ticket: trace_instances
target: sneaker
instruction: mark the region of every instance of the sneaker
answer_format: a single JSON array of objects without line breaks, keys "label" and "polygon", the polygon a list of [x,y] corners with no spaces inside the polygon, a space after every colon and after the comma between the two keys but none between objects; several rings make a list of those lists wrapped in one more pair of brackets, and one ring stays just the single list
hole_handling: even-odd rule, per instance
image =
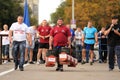
[{"label": "sneaker", "polygon": [[59,71],[60,68],[58,67],[57,66],[56,71]]},{"label": "sneaker", "polygon": [[62,73],[63,69],[62,67],[60,68],[58,68],[60,67],[56,68],[56,71],[61,71]]},{"label": "sneaker", "polygon": [[5,59],[4,64],[8,63],[7,59],[6,61]]},{"label": "sneaker", "polygon": [[103,61],[101,60],[99,60],[99,63],[103,63]]},{"label": "sneaker", "polygon": [[63,70],[63,68],[58,69],[62,72]]},{"label": "sneaker", "polygon": [[39,66],[40,62],[38,60],[36,64],[38,64]]},{"label": "sneaker", "polygon": [[40,63],[40,64],[44,64],[45,62],[45,60],[41,60]]},{"label": "sneaker", "polygon": [[29,61],[25,61],[24,64],[27,64],[28,62]]},{"label": "sneaker", "polygon": [[13,69],[17,70],[18,67],[18,63],[15,63],[15,68]]},{"label": "sneaker", "polygon": [[93,65],[93,62],[90,62],[90,65]]},{"label": "sneaker", "polygon": [[83,61],[82,60],[81,64],[85,64],[87,62]]},{"label": "sneaker", "polygon": [[24,71],[24,68],[23,67],[19,67],[20,72],[21,71]]},{"label": "sneaker", "polygon": [[30,61],[29,64],[34,64],[33,61]]}]

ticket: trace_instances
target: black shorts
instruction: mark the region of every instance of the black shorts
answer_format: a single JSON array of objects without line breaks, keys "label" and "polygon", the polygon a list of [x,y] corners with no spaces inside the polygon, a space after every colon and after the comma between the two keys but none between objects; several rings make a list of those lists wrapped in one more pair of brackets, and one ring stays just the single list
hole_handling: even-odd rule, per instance
[{"label": "black shorts", "polygon": [[39,43],[39,48],[42,48],[49,49],[49,43]]},{"label": "black shorts", "polygon": [[82,47],[83,49],[94,50],[94,44],[88,44],[84,43],[84,45]]}]

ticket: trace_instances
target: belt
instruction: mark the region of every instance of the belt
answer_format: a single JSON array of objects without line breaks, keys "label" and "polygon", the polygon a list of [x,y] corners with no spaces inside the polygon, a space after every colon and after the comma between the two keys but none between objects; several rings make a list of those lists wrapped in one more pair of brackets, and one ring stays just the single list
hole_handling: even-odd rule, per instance
[{"label": "belt", "polygon": [[96,39],[94,38],[84,38],[90,40],[92,39]]}]

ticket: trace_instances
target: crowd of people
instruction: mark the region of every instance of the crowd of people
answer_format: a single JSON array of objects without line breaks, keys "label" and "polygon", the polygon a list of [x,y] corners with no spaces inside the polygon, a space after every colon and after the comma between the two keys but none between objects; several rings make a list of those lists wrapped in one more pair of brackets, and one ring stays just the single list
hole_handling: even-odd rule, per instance
[{"label": "crowd of people", "polygon": [[[63,65],[59,63],[59,57],[60,51],[62,47],[67,47],[71,49],[72,49],[73,58],[74,56],[82,65],[86,63],[90,63],[90,65],[93,65],[95,61],[94,62],[95,55],[94,50],[94,46],[100,45],[98,50],[99,54],[99,60],[98,58],[99,63],[106,63],[108,62],[109,67],[109,71],[111,71],[115,68],[114,67],[115,62],[117,62],[119,70],[120,70],[120,25],[118,22],[118,17],[116,16],[112,17],[111,22],[111,24],[105,27],[102,27],[100,31],[98,32],[96,28],[93,26],[92,21],[88,21],[87,26],[82,29],[82,28],[83,27],[79,26],[75,29],[71,29],[70,24],[66,24],[65,26],[63,19],[59,18],[55,26],[51,27],[47,21],[48,20],[43,20],[39,26],[32,25],[34,26],[29,27],[24,23],[23,22],[23,17],[18,15],[17,22],[15,22],[11,25],[9,31],[8,29],[8,25],[6,24],[3,25],[3,30],[0,31],[0,34],[6,34],[9,36],[3,36],[2,39],[2,51],[4,62],[2,63],[7,63],[9,58],[10,52],[9,48],[12,47],[12,52],[13,58],[15,65],[15,71],[19,66],[19,70],[22,71],[24,71],[24,67],[23,65],[28,63],[31,64],[44,64],[46,59],[46,52],[49,50],[55,50],[57,59],[57,66],[56,71],[63,71]],[[34,50],[36,50],[36,41],[37,43],[37,50],[35,53]],[[32,59],[35,58],[37,59]]]}]

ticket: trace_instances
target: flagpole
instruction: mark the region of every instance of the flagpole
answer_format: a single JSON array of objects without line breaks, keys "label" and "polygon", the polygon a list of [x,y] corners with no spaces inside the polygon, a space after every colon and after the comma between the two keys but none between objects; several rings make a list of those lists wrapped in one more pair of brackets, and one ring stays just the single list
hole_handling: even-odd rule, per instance
[{"label": "flagpole", "polygon": [[30,26],[29,13],[27,0],[24,0],[24,18],[23,22],[29,27]]}]

